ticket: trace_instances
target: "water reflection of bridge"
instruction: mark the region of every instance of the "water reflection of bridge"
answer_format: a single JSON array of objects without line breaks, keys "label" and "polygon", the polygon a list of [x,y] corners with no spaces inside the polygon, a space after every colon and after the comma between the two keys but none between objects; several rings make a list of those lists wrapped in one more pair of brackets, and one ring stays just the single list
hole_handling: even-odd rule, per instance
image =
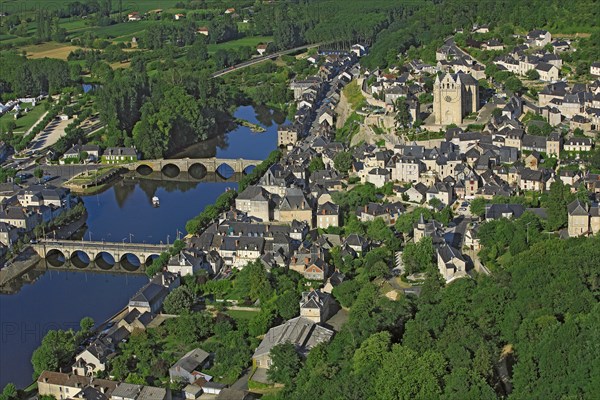
[{"label": "water reflection of bridge", "polygon": [[59,267],[66,266],[84,270],[134,272],[143,272],[153,259],[169,248],[165,245],[119,242],[64,240],[45,240],[32,245],[33,249],[52,266]]},{"label": "water reflection of bridge", "polygon": [[193,175],[188,172],[180,172],[176,177],[169,176],[161,172],[153,172],[145,175],[137,172],[130,172],[125,175],[124,174],[125,180],[141,179],[154,181],[175,182],[188,182],[192,183],[207,182],[214,183],[237,182],[245,175],[242,173],[234,173],[228,176],[224,176],[218,173],[207,173],[202,176]]}]

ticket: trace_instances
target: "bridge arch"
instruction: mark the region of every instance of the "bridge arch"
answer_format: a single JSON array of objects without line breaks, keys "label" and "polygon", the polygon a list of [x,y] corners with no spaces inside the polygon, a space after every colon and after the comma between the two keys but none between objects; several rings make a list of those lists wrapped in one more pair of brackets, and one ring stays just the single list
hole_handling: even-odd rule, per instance
[{"label": "bridge arch", "polygon": [[244,167],[242,171],[242,174],[247,175],[251,173],[256,167],[256,165],[250,164]]},{"label": "bridge arch", "polygon": [[141,164],[136,167],[136,172],[141,175],[144,176],[150,175],[155,170],[149,165],[145,164]]},{"label": "bridge arch", "polygon": [[63,266],[66,262],[67,258],[63,252],[57,249],[51,249],[46,252],[46,257],[45,257],[49,265],[53,267],[59,267]]},{"label": "bridge arch", "polygon": [[139,270],[141,267],[141,262],[139,258],[136,254],[132,253],[125,253],[120,257],[119,262],[122,267],[126,270],[130,272],[134,272]]},{"label": "bridge arch", "polygon": [[215,171],[217,175],[226,180],[228,180],[235,175],[236,170],[235,169],[233,165],[232,167],[229,163],[225,162],[223,162],[217,166]]},{"label": "bridge arch", "polygon": [[188,167],[188,173],[192,178],[197,179],[202,179],[207,176],[208,171],[205,165],[199,162],[195,162]]},{"label": "bridge arch", "polygon": [[110,253],[106,251],[101,251],[95,256],[94,261],[95,265],[99,267],[100,269],[105,270],[109,270],[115,267],[116,261],[113,255]]},{"label": "bridge arch", "polygon": [[80,269],[84,269],[90,265],[90,256],[84,251],[80,250],[76,250],[71,253],[69,260],[73,266]]},{"label": "bridge arch", "polygon": [[159,254],[150,254],[146,257],[145,258],[145,266],[150,266],[153,262],[155,259],[159,257]]},{"label": "bridge arch", "polygon": [[166,164],[162,166],[161,172],[166,176],[170,178],[174,178],[178,176],[179,175],[181,171],[180,167],[176,164],[171,162]]}]

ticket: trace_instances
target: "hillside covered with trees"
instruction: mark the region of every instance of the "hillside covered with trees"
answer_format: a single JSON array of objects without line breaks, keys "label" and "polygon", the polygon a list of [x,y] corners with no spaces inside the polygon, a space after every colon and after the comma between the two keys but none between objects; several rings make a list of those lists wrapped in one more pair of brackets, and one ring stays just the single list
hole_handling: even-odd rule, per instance
[{"label": "hillside covered with trees", "polygon": [[600,381],[600,353],[596,344],[600,338],[600,305],[598,301],[600,282],[600,238],[562,240],[552,239],[537,243],[492,276],[459,280],[445,287],[435,280],[427,281],[419,298],[395,302],[382,301],[372,283],[365,285],[355,292],[349,321],[328,345],[315,348],[297,374],[286,378],[292,383],[276,396],[267,398],[290,399],[317,398],[340,399],[493,399],[507,397],[511,399],[586,399],[595,397]]}]

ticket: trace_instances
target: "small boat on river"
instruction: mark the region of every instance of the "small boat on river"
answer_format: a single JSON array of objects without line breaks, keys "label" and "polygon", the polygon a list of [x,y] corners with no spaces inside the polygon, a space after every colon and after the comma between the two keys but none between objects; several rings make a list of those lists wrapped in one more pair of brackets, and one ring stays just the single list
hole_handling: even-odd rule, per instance
[{"label": "small boat on river", "polygon": [[160,204],[159,199],[157,196],[154,196],[152,199],[152,203],[153,207],[159,207]]}]

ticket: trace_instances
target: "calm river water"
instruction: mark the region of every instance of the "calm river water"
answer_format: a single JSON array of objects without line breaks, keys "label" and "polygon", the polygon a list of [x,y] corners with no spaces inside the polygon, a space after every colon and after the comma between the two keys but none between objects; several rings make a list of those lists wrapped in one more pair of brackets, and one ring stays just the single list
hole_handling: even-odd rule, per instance
[{"label": "calm river water", "polygon": [[[119,311],[125,305],[128,298],[148,280],[142,275],[122,275],[79,272],[51,271],[41,275],[31,284],[25,284],[17,294],[0,294],[0,389],[10,381],[21,387],[30,384],[33,370],[30,363],[31,355],[49,329],[77,327],[80,319],[89,315],[97,321],[102,321]],[[87,230],[84,235],[85,240],[102,240],[118,242],[131,237],[132,241],[149,243],[172,242],[180,232],[185,234],[185,223],[218,197],[227,187],[234,188],[238,185],[234,182],[215,182],[201,181],[181,182],[138,178],[117,183],[104,193],[83,198],[88,211]],[[249,128],[241,126],[220,137],[192,146],[175,157],[209,157],[263,159],[276,147],[278,125],[285,122],[285,116],[274,113],[269,109],[242,105],[235,113],[235,117],[266,127],[265,133],[253,133]],[[153,195],[160,198],[160,207],[154,209],[151,202]]]}]

